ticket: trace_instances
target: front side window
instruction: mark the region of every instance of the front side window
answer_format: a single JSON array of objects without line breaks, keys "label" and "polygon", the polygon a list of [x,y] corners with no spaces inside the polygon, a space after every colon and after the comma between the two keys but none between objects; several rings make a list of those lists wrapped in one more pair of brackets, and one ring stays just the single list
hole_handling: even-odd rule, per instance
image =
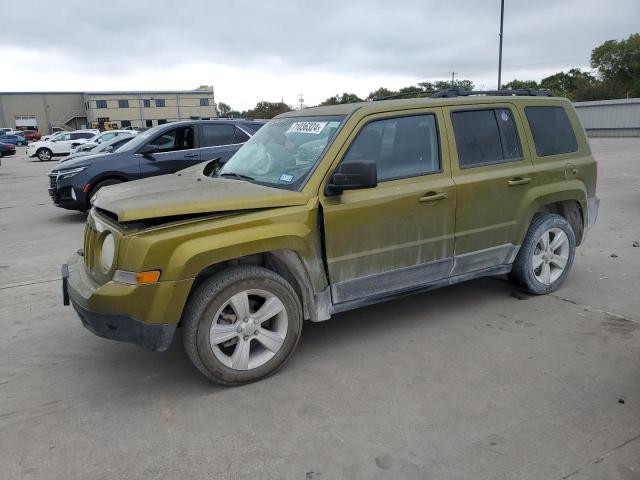
[{"label": "front side window", "polygon": [[328,146],[333,139],[344,118],[343,116],[311,116],[309,117],[294,117],[274,119],[265,125],[239,149],[221,170],[220,175],[232,177],[240,175],[251,181],[282,189],[296,190],[302,186]]},{"label": "front side window", "polygon": [[107,101],[105,100],[97,100],[96,103],[96,108],[107,108]]},{"label": "front side window", "polygon": [[576,152],[578,149],[577,141],[572,126],[563,107],[526,107],[525,111],[533,136],[537,154],[540,157],[559,154]]},{"label": "front side window", "polygon": [[234,126],[222,124],[202,124],[202,138],[204,147],[209,147],[225,145],[229,145],[233,143],[234,133]]},{"label": "front side window", "polygon": [[522,150],[513,115],[510,109],[501,108],[495,109],[460,111],[453,112],[451,116],[457,148],[458,158],[460,168],[469,168],[506,162],[515,160],[519,160],[523,158]]},{"label": "front side window", "polygon": [[71,135],[68,133],[60,135],[58,135],[55,139],[55,141],[68,141],[71,139]]},{"label": "front side window", "polygon": [[376,162],[378,178],[379,182],[402,178],[425,175],[437,172],[441,169],[437,126],[435,116],[431,114],[402,117],[373,121],[367,124],[360,132],[349,148],[343,162],[358,160],[370,160]]},{"label": "front side window", "polygon": [[155,106],[158,107],[165,107],[165,99],[156,99],[155,102]]},{"label": "front side window", "polygon": [[129,103],[128,100],[118,100],[118,107],[121,108],[127,108],[129,107]]},{"label": "front side window", "polygon": [[167,131],[151,141],[149,144],[158,146],[160,153],[181,150],[193,149],[194,145],[194,136],[192,127],[184,127]]}]

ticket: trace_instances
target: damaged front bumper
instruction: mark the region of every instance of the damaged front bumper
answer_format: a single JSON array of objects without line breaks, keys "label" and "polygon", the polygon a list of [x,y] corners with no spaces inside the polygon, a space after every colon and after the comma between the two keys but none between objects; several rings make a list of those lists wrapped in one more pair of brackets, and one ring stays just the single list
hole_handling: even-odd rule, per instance
[{"label": "damaged front bumper", "polygon": [[191,286],[191,281],[161,282],[153,285],[135,286],[121,284],[111,281],[101,285],[96,284],[88,274],[80,256],[76,255],[66,264],[62,265],[62,287],[63,303],[67,305],[71,304],[86,328],[97,336],[117,341],[133,343],[146,350],[155,351],[165,351],[170,347],[181,315],[181,311]]}]

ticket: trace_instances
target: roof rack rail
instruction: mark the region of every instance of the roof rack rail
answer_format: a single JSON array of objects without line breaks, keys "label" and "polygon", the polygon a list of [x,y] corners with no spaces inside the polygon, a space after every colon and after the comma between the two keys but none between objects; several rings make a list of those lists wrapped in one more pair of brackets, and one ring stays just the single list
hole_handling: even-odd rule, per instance
[{"label": "roof rack rail", "polygon": [[459,88],[452,88],[441,90],[421,90],[409,91],[381,97],[374,97],[371,101],[378,101],[404,97],[417,94],[431,94],[429,98],[447,98],[471,96],[552,96],[551,92],[548,90],[525,88],[526,89],[511,89],[489,90],[477,90],[469,91]]},{"label": "roof rack rail", "polygon": [[551,96],[551,92],[548,90],[533,89],[529,88],[521,89],[509,89],[468,91],[458,88],[451,88],[453,89],[441,90],[433,94],[430,98],[445,98],[476,95],[497,96]]}]

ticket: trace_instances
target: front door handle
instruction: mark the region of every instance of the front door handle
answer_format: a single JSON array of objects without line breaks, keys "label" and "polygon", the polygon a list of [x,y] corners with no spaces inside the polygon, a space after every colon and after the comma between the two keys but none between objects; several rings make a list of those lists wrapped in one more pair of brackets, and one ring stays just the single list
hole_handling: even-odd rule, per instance
[{"label": "front door handle", "polygon": [[447,193],[441,192],[443,193],[433,192],[428,192],[428,193],[421,197],[420,197],[418,201],[422,203],[435,201],[442,200],[447,198]]},{"label": "front door handle", "polygon": [[188,153],[190,154],[186,154],[185,153],[184,158],[193,158],[198,156],[198,153]]},{"label": "front door handle", "polygon": [[507,184],[510,186],[516,186],[528,184],[531,180],[531,178],[525,177],[515,177],[515,178],[508,181]]}]

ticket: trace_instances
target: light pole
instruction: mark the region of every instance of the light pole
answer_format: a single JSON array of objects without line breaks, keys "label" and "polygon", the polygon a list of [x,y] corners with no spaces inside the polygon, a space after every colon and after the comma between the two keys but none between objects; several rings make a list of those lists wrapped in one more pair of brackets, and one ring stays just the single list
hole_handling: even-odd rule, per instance
[{"label": "light pole", "polygon": [[501,0],[500,28],[499,39],[499,55],[498,78],[498,91],[501,87],[501,81],[502,59],[503,33],[504,9],[504,0]]}]

